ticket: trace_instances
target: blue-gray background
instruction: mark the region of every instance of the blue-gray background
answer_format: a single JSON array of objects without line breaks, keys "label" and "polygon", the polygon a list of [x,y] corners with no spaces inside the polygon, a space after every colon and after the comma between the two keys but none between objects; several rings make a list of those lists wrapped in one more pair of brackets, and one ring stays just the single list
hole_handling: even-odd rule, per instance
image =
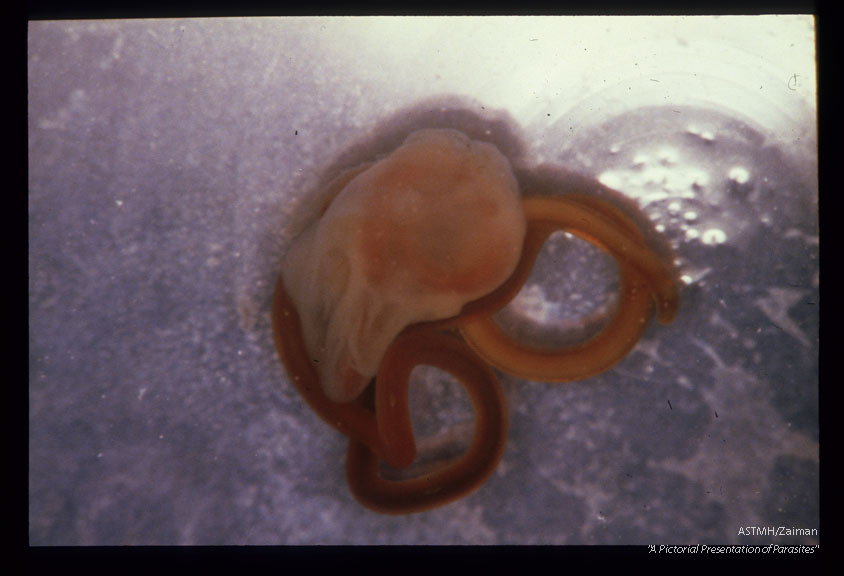
[{"label": "blue-gray background", "polygon": [[[507,19],[328,19],[36,22],[29,26],[29,535],[31,544],[578,543],[818,543],[819,535],[746,537],[742,527],[818,528],[818,260],[813,25],[809,17],[741,19]],[[484,488],[451,506],[408,517],[384,517],[361,508],[349,494],[344,476],[345,441],[305,408],[286,378],[272,344],[268,308],[280,259],[297,226],[300,204],[325,169],[360,141],[364,152],[389,148],[402,130],[446,124],[471,132],[487,125],[491,138],[526,162],[552,162],[593,176],[634,198],[675,247],[683,280],[680,314],[671,327],[651,326],[637,349],[615,369],[586,381],[557,386],[501,377],[510,406],[511,430],[503,462]],[[566,261],[546,260],[537,306],[552,317],[601,297],[591,251],[573,248]],[[449,389],[429,385],[428,408],[448,413]]]}]

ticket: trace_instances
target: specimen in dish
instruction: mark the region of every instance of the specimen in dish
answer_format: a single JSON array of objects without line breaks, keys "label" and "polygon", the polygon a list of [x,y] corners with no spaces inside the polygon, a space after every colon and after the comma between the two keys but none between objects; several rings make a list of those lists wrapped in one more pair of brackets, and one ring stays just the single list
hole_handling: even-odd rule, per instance
[{"label": "specimen in dish", "polygon": [[[612,367],[635,346],[655,305],[658,321],[671,322],[677,307],[677,295],[670,265],[648,246],[635,223],[608,201],[580,193],[523,197],[508,160],[491,144],[472,140],[455,130],[421,130],[410,135],[402,146],[385,158],[344,172],[330,184],[319,216],[296,238],[285,256],[273,303],[273,325],[277,348],[294,385],[320,417],[350,438],[346,473],[352,492],[364,506],[386,513],[409,513],[433,508],[461,497],[482,485],[503,455],[507,429],[507,409],[493,368],[527,379],[562,382],[590,377]],[[491,317],[516,295],[527,278],[546,239],[560,229],[595,244],[615,259],[620,279],[618,306],[611,321],[597,335],[573,346],[554,349],[538,348],[513,340]],[[408,403],[408,383],[413,367],[425,364],[447,371],[464,386],[474,408],[475,426],[471,445],[463,455],[444,466],[412,478],[393,480],[383,477],[381,463],[397,469],[408,467],[417,456]]]}]

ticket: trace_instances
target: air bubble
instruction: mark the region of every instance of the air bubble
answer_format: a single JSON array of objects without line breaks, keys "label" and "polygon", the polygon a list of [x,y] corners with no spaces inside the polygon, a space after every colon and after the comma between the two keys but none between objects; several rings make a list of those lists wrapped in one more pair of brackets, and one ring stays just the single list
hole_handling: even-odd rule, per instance
[{"label": "air bubble", "polygon": [[746,194],[751,190],[753,186],[750,173],[746,168],[739,166],[731,168],[728,174],[728,187],[731,192],[735,194]]},{"label": "air bubble", "polygon": [[750,178],[750,175],[747,169],[738,166],[731,169],[728,174],[729,179],[736,184],[741,185],[747,184]]},{"label": "air bubble", "polygon": [[715,140],[715,135],[713,131],[709,130],[703,130],[695,125],[690,125],[687,129],[687,133],[698,137],[703,140],[707,142],[711,142]]},{"label": "air bubble", "polygon": [[725,242],[727,238],[726,234],[722,229],[712,228],[707,230],[703,233],[701,237],[701,241],[705,244],[710,245],[714,245],[721,244]]},{"label": "air bubble", "polygon": [[639,168],[644,166],[648,164],[649,162],[647,155],[641,154],[637,154],[633,159],[633,166]]},{"label": "air bubble", "polygon": [[622,179],[619,174],[615,172],[608,171],[601,174],[598,178],[599,182],[605,186],[612,189],[618,189],[622,188]]}]

